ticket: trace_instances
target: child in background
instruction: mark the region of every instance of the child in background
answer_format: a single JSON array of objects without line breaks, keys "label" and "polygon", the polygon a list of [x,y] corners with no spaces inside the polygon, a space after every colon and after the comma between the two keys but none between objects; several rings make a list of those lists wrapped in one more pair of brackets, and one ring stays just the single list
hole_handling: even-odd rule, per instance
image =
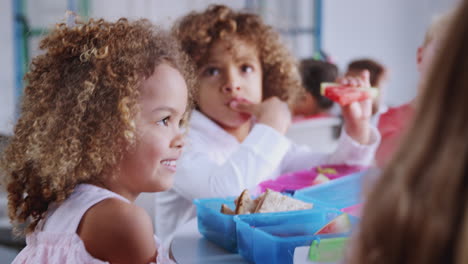
[{"label": "child in background", "polygon": [[[390,108],[386,113],[382,114],[379,120],[378,127],[382,137],[382,141],[376,153],[376,162],[379,167],[382,168],[387,164],[399,144],[399,140],[407,125],[412,118],[414,110],[414,106],[415,100],[411,102],[397,107]],[[418,69],[422,78],[425,78],[434,56],[440,52],[440,42],[442,42],[445,34],[453,16],[453,11],[450,11],[436,18],[429,27],[426,33],[424,42],[417,52],[417,63]]]},{"label": "child in background", "polygon": [[336,65],[328,62],[311,59],[306,59],[301,61],[300,66],[300,70],[303,85],[306,91],[294,106],[293,112],[296,118],[302,118],[315,115],[326,114],[329,109],[333,106],[333,101],[321,95],[320,86],[322,82],[335,82],[338,77],[338,69]]},{"label": "child in background", "polygon": [[185,79],[190,80],[190,70],[187,57],[181,51],[177,42],[167,33],[156,28],[147,20],[129,21],[121,19],[114,23],[98,20],[57,25],[42,41],[39,47],[46,52],[33,60],[31,70],[26,76],[27,83],[22,104],[22,112],[15,129],[15,133],[2,158],[2,166],[7,176],[9,217],[14,224],[26,224],[27,244],[12,263],[151,263],[172,263],[158,239],[154,235],[151,218],[143,210],[132,203],[141,192],[154,192],[163,191],[171,187],[176,162],[184,145],[180,126],[187,110],[188,91]]},{"label": "child in background", "polygon": [[388,110],[386,106],[382,104],[382,100],[385,88],[385,84],[388,78],[388,72],[385,66],[380,63],[376,61],[371,59],[366,58],[364,59],[355,60],[349,63],[345,76],[359,76],[363,71],[368,70],[370,74],[370,83],[372,87],[378,88],[379,93],[377,97],[373,99],[372,106],[372,114],[373,116],[371,120],[373,124],[377,125],[380,115]]},{"label": "child in background", "polygon": [[[344,108],[345,131],[339,141],[337,151],[331,154],[313,152],[310,148],[294,146],[284,135],[291,121],[291,114],[286,101],[293,102],[296,93],[301,91],[300,79],[294,59],[279,39],[279,34],[265,24],[258,15],[234,11],[225,6],[215,5],[200,13],[193,12],[182,18],[174,28],[174,32],[185,50],[197,65],[199,93],[196,100],[197,111],[193,111],[188,134],[188,146],[179,163],[173,190],[157,194],[156,203],[156,233],[169,241],[177,227],[196,216],[196,209],[192,201],[197,198],[237,196],[245,189],[253,189],[262,181],[275,178],[284,173],[305,169],[324,164],[357,164],[366,165],[371,163],[375,148],[379,141],[379,134],[369,123],[371,108],[370,101],[356,102]],[[368,85],[368,75],[360,79],[346,79],[356,85]]]},{"label": "child in background", "polygon": [[468,188],[467,182],[468,168],[468,141],[465,137],[468,133],[468,105],[465,100],[468,96],[468,76],[465,71],[468,67],[468,0],[461,3],[460,9],[454,15],[452,24],[447,24],[448,34],[437,47],[445,52],[436,54],[434,61],[423,76],[420,87],[421,93],[414,119],[408,133],[396,154],[384,171],[368,198],[363,213],[359,231],[350,246],[349,257],[345,263],[356,264],[411,264],[415,263],[436,264],[440,263],[463,264],[468,263]]}]

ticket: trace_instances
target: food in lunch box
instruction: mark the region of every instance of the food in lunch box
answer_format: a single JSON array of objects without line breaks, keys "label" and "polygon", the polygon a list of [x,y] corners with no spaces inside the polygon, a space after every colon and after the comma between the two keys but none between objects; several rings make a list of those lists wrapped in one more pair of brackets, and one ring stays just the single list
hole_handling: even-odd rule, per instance
[{"label": "food in lunch box", "polygon": [[223,204],[222,203],[221,209],[221,213],[231,215],[235,215],[235,212],[228,207],[227,205]]},{"label": "food in lunch box", "polygon": [[320,173],[321,174],[318,174],[314,180],[313,179],[312,186],[315,185],[321,184],[327,182],[331,180],[326,176],[325,175]]},{"label": "food in lunch box", "polygon": [[290,197],[274,191],[267,189],[266,192],[261,195],[255,199],[251,199],[248,191],[246,188],[241,194],[235,201],[236,207],[235,211],[234,211],[224,204],[221,207],[221,213],[228,214],[239,214],[262,213],[273,212],[290,211],[310,209],[313,207],[313,204],[304,202]]},{"label": "food in lunch box", "polygon": [[361,216],[363,204],[361,203],[354,205],[344,208],[340,209],[342,210],[339,210],[350,215],[353,216],[360,218]]},{"label": "food in lunch box", "polygon": [[316,235],[323,234],[332,234],[343,233],[351,231],[351,224],[348,213],[343,213],[337,217],[320,229],[315,233]]},{"label": "food in lunch box", "polygon": [[260,199],[260,197],[254,200],[252,200],[249,193],[247,189],[246,188],[236,200],[236,207],[235,214],[247,214],[255,211],[255,210]]},{"label": "food in lunch box", "polygon": [[322,95],[339,104],[342,106],[345,106],[357,101],[361,101],[365,100],[369,98],[373,98],[377,97],[378,93],[378,88],[368,87],[370,88],[356,87],[334,83],[321,83],[321,95]]}]

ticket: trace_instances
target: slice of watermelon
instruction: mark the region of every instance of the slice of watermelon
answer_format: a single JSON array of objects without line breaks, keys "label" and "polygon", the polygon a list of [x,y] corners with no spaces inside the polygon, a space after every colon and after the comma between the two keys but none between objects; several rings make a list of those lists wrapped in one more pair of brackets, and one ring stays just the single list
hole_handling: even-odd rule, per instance
[{"label": "slice of watermelon", "polygon": [[321,174],[318,174],[314,180],[313,179],[312,186],[315,185],[321,184],[327,182],[331,180],[326,176],[324,174],[320,173]]},{"label": "slice of watermelon", "polygon": [[371,88],[364,88],[354,87],[343,85],[336,83],[321,83],[321,94],[326,97],[335,102],[343,106],[345,106],[353,102],[357,101],[361,101],[365,100],[369,98],[375,98],[378,94],[378,90],[375,88],[369,87]]},{"label": "slice of watermelon", "polygon": [[363,204],[361,203],[362,204],[358,204],[347,207],[340,210],[341,211],[350,215],[360,218],[361,216],[361,215]]},{"label": "slice of watermelon", "polygon": [[320,229],[315,233],[316,235],[323,234],[332,234],[349,232],[351,229],[351,223],[349,218],[349,214],[343,213],[337,217]]}]

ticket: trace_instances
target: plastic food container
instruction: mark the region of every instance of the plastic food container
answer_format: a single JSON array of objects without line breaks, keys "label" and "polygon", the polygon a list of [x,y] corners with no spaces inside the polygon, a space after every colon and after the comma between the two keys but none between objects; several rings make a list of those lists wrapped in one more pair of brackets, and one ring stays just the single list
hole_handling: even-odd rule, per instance
[{"label": "plastic food container", "polygon": [[319,174],[321,174],[332,180],[332,181],[363,170],[367,167],[360,166],[340,165],[323,165],[309,169],[285,174],[281,176],[274,180],[268,180],[263,182],[259,184],[257,189],[257,193],[261,193],[265,192],[267,188],[276,191],[280,192],[294,190],[298,190],[314,186],[314,182]]},{"label": "plastic food container", "polygon": [[[303,246],[309,246],[315,240],[322,235],[318,236],[314,233],[343,212],[333,209],[322,209],[318,210],[309,210],[271,214],[264,214],[257,216],[253,215],[239,215],[234,217],[237,227],[238,252],[244,258],[250,262],[257,263],[267,263],[271,264],[280,263],[293,263],[294,251],[296,247]],[[324,235],[330,237],[337,236],[349,236],[349,232],[347,233]],[[351,225],[355,226],[359,219],[350,216]]]},{"label": "plastic food container", "polygon": [[[237,252],[236,224],[234,221],[234,215],[227,215],[220,212],[221,205],[224,204],[228,205],[232,209],[236,208],[234,203],[235,197],[229,198],[219,198],[197,199],[194,202],[197,208],[198,228],[200,233],[207,239],[212,242],[233,253]],[[282,215],[294,215],[298,212],[305,212],[310,211],[315,212],[319,212],[328,208],[319,204],[314,204],[312,209],[297,211],[265,213],[248,214],[249,217],[263,219],[264,215],[268,215],[269,223],[276,221],[275,223],[280,224],[284,219],[279,216]],[[280,218],[274,220],[277,215]]]},{"label": "plastic food container", "polygon": [[342,178],[315,186],[303,189],[296,192],[295,191],[294,198],[308,202],[318,203],[324,206],[339,209],[339,210],[348,208],[348,210],[353,211],[353,209],[360,209],[357,205],[362,204],[363,200],[361,196],[362,184],[363,176],[368,172],[362,171]]},{"label": "plastic food container", "polygon": [[208,199],[196,199],[194,202],[197,208],[198,228],[200,233],[206,238],[212,242],[233,253],[237,252],[236,226],[232,215],[227,215],[220,212],[221,205],[224,204],[228,205],[231,209],[235,208],[234,202],[235,198],[228,198],[224,199],[220,198],[212,198]]}]

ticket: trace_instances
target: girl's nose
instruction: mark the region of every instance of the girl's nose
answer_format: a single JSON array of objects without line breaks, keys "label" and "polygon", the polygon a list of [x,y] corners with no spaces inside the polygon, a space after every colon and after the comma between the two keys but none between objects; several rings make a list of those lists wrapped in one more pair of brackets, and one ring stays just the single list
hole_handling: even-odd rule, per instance
[{"label": "girl's nose", "polygon": [[223,92],[226,93],[231,93],[235,92],[240,91],[240,86],[233,83],[229,83],[225,85],[224,85],[222,89]]},{"label": "girl's nose", "polygon": [[240,77],[237,72],[233,69],[229,69],[226,73],[225,77],[224,84],[222,87],[222,92],[225,93],[235,93],[239,91],[240,91]]},{"label": "girl's nose", "polygon": [[171,142],[170,148],[176,148],[180,149],[184,147],[185,143],[184,136],[182,133],[178,133]]}]

